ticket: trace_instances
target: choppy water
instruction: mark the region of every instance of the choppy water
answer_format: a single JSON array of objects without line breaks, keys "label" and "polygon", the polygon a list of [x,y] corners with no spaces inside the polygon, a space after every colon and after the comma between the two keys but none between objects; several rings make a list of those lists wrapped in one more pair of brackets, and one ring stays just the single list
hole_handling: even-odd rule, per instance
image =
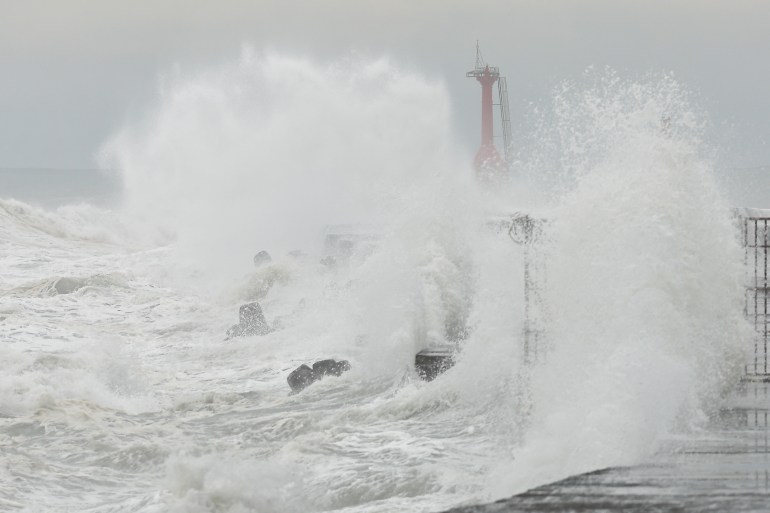
[{"label": "choppy water", "polygon": [[118,175],[109,171],[92,169],[48,169],[26,168],[0,168],[0,189],[3,198],[12,198],[32,204],[49,208],[79,203],[88,203],[93,205],[106,206],[118,201],[120,194],[120,181]]},{"label": "choppy water", "polygon": [[[176,78],[141,126],[128,127],[106,144],[105,153],[122,172],[125,201],[119,210],[75,204],[47,210],[11,199],[0,200],[0,361],[0,507],[25,511],[226,512],[301,511],[438,511],[462,503],[489,500],[577,472],[640,461],[673,431],[691,430],[718,402],[719,393],[738,375],[745,330],[741,315],[741,255],[726,205],[698,148],[698,127],[677,84],[664,77],[639,85],[605,77],[604,86],[560,95],[538,145],[516,165],[527,181],[499,185],[494,193],[477,187],[449,135],[448,99],[443,86],[382,62],[324,67],[303,61],[247,53],[240,61],[200,75]],[[523,301],[523,249],[487,226],[489,217],[528,208],[549,219],[541,250],[549,265],[544,291],[545,358],[526,366],[522,355]],[[458,365],[432,383],[421,383],[411,367],[416,350],[445,339],[447,324],[462,323],[469,329]],[[377,244],[359,246],[348,262],[333,269],[321,264],[323,226],[342,221],[376,226]],[[298,365],[328,357],[349,359],[353,370],[290,396],[285,376]],[[224,340],[241,303],[257,299],[275,331],[265,336]],[[556,163],[565,174],[565,188],[541,190],[552,182],[530,174]],[[254,270],[250,258],[261,248],[273,253],[273,262]],[[660,132],[660,112],[673,117],[675,134]]]},{"label": "choppy water", "polygon": [[[224,341],[225,329],[237,320],[238,297],[252,291],[235,290],[231,295],[188,291],[169,285],[177,264],[171,246],[137,250],[106,238],[118,228],[103,223],[109,215],[86,206],[46,213],[15,201],[2,201],[4,267],[1,308],[4,370],[0,395],[4,478],[0,487],[3,506],[52,511],[96,507],[108,511],[285,511],[356,508],[396,511],[411,507],[439,508],[482,488],[485,462],[507,429],[490,425],[485,413],[495,398],[478,397],[486,407],[439,383],[420,384],[409,366],[413,351],[404,347],[379,349],[360,340],[341,305],[350,306],[351,285],[313,260],[278,259],[261,271],[280,274],[282,280],[262,303],[271,324],[281,315],[285,329],[266,336]],[[330,356],[351,359],[353,370],[340,378],[328,378],[298,395],[289,396],[285,376],[297,365]]]}]

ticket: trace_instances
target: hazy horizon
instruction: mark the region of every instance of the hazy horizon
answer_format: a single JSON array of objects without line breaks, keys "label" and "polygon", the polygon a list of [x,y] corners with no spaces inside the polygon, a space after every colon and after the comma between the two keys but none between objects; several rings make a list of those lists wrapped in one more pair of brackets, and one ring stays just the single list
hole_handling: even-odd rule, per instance
[{"label": "hazy horizon", "polygon": [[0,64],[10,79],[0,83],[0,168],[94,168],[99,147],[126,123],[143,115],[155,103],[162,77],[178,69],[191,74],[236,59],[244,46],[329,63],[355,55],[377,58],[385,56],[401,67],[444,82],[452,98],[452,126],[459,143],[472,149],[478,144],[478,87],[464,75],[473,65],[477,38],[487,60],[508,77],[513,129],[527,130],[524,118],[533,106],[549,102],[555,88],[566,80],[579,80],[585,68],[609,66],[630,79],[651,72],[670,72],[692,91],[709,116],[722,167],[756,167],[770,164],[767,136],[770,131],[770,104],[763,87],[770,79],[770,67],[762,65],[770,48],[770,36],[764,26],[770,15],[770,6],[758,0],[742,0],[728,5],[718,1],[619,3],[605,0],[540,2],[387,2],[287,2],[234,0],[214,5],[176,0],[153,5],[76,0],[64,3],[49,1],[13,2],[6,6],[0,25]]}]

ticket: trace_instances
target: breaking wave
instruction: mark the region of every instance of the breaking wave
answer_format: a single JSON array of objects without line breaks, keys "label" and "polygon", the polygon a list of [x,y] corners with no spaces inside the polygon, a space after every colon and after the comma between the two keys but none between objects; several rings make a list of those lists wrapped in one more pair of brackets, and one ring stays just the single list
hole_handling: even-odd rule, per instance
[{"label": "breaking wave", "polygon": [[63,245],[69,242],[89,242],[131,246],[135,247],[156,245],[170,240],[168,236],[153,227],[137,225],[136,220],[129,218],[117,211],[93,206],[86,203],[62,206],[51,210],[32,205],[13,199],[0,199],[0,232],[6,241],[28,245],[39,243],[33,235],[43,235],[49,243],[59,240]]},{"label": "breaking wave", "polygon": [[128,207],[161,223],[178,236],[181,251],[220,276],[244,271],[244,257],[264,248],[276,253],[317,246],[324,226],[332,224],[380,224],[390,222],[390,217],[414,187],[421,191],[411,196],[418,201],[425,199],[425,191],[443,183],[455,184],[470,181],[470,171],[451,144],[450,131],[451,123],[448,93],[442,83],[403,71],[386,60],[353,60],[324,65],[307,60],[245,50],[238,61],[193,75],[175,74],[164,79],[159,104],[137,125],[126,128],[106,144],[102,152],[105,166],[121,170]]},{"label": "breaking wave", "polygon": [[[47,505],[74,506],[56,496],[57,485],[78,464],[77,491],[102,502],[93,508],[139,511],[431,511],[502,496],[578,472],[644,461],[667,435],[699,426],[738,373],[746,327],[742,319],[741,254],[728,209],[716,185],[702,141],[703,121],[683,87],[666,75],[633,82],[604,71],[560,89],[517,167],[523,175],[541,168],[547,179],[530,180],[532,199],[503,185],[489,192],[472,181],[471,158],[452,139],[449,97],[443,85],[380,60],[323,64],[248,50],[237,61],[196,74],[167,76],[157,103],[138,124],[125,128],[104,146],[105,163],[122,171],[127,211],[113,217],[87,207],[70,207],[50,213],[13,201],[0,201],[1,228],[14,239],[14,275],[5,284],[0,320],[9,340],[0,349],[7,364],[0,389],[0,411],[11,429],[50,444],[51,467],[29,483]],[[285,376],[300,364],[329,357],[349,359],[352,370],[289,397]],[[433,382],[422,383],[412,369],[416,350],[455,341],[462,348],[456,365]],[[272,332],[224,341],[240,302],[258,300]],[[518,211],[533,213],[544,220],[542,240],[526,248],[513,243],[499,221]],[[532,316],[525,320],[524,265],[529,257],[541,268]],[[346,253],[323,261],[322,234],[345,232],[352,236]],[[536,359],[524,349],[526,326],[540,332]],[[30,490],[0,485],[0,497],[19,502]],[[20,446],[13,466],[32,465],[38,453]],[[251,256],[266,249],[274,258],[254,270]],[[95,432],[101,441],[68,460]],[[88,477],[106,474],[104,487]]]},{"label": "breaking wave", "polygon": [[720,403],[720,396],[737,382],[743,365],[743,345],[751,336],[743,316],[742,251],[731,212],[717,186],[702,138],[705,125],[682,86],[668,76],[655,76],[641,82],[625,81],[612,72],[588,72],[590,87],[565,86],[556,97],[551,148],[556,147],[567,189],[548,220],[542,258],[547,259],[544,299],[548,312],[544,324],[547,334],[547,355],[531,371],[531,422],[513,463],[506,468],[509,479],[500,490],[521,490],[529,485],[603,467],[638,463],[657,449],[659,442],[676,431],[699,425]]}]

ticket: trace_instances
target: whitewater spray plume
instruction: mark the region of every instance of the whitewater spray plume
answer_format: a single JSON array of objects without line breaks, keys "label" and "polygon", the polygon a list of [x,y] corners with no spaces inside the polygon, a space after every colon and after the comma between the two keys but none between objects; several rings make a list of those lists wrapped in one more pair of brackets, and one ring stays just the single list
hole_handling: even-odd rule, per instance
[{"label": "whitewater spray plume", "polygon": [[[121,171],[129,209],[151,218],[177,237],[180,248],[210,268],[238,270],[256,250],[289,251],[316,242],[323,225],[333,223],[383,223],[394,210],[394,203],[405,190],[459,168],[453,163],[468,161],[464,156],[457,159],[449,138],[450,119],[448,94],[442,84],[399,69],[384,59],[369,61],[354,59],[323,65],[304,60],[246,49],[238,60],[218,68],[191,75],[176,73],[163,80],[159,104],[140,124],[126,128],[105,145],[102,153],[107,164]],[[458,175],[469,181],[471,171],[461,165]]]},{"label": "whitewater spray plume", "polygon": [[[269,299],[295,307],[300,298],[306,304],[298,336],[315,340],[321,332],[328,340],[368,339],[365,351],[371,367],[409,367],[416,352],[429,343],[443,341],[446,324],[455,324],[454,331],[462,330],[469,307],[473,277],[471,247],[482,216],[468,157],[452,143],[449,98],[443,85],[395,67],[386,60],[347,60],[324,65],[302,59],[245,50],[237,61],[193,76],[177,75],[165,80],[159,104],[141,125],[124,129],[105,146],[103,153],[122,173],[129,210],[151,217],[177,239],[174,247],[180,262],[189,259],[215,278],[239,276],[250,267],[251,257],[259,248],[280,254],[299,247],[314,252],[327,224],[360,225],[382,239],[375,254],[352,259],[346,284],[331,295],[320,282],[296,284],[282,299],[274,294]],[[295,266],[280,272],[284,277],[298,270]]]},{"label": "whitewater spray plume", "polygon": [[[349,264],[329,271],[314,261],[271,266],[291,278],[260,301],[271,324],[280,316],[282,327],[260,339],[213,344],[216,329],[203,320],[199,333],[174,335],[182,346],[193,336],[211,379],[201,383],[193,371],[184,388],[206,388],[223,380],[237,391],[260,392],[242,401],[260,404],[251,415],[237,415],[235,435],[211,449],[209,436],[175,446],[167,464],[169,501],[182,511],[210,502],[250,511],[285,502],[286,493],[301,489],[286,509],[312,502],[321,509],[380,510],[439,510],[462,501],[505,495],[577,472],[640,461],[672,430],[703,418],[740,366],[738,346],[746,334],[741,312],[741,254],[727,207],[717,189],[701,142],[702,124],[685,91],[667,75],[633,83],[609,73],[595,73],[593,86],[568,85],[558,93],[550,116],[535,133],[529,169],[554,173],[539,185],[558,183],[558,203],[537,213],[547,218],[541,251],[547,258],[547,281],[542,294],[548,310],[546,357],[529,366],[522,356],[522,251],[501,233],[486,229],[490,205],[496,211],[512,201],[478,194],[471,182],[470,155],[457,153],[451,144],[448,96],[443,86],[380,61],[326,65],[246,50],[237,62],[191,76],[168,77],[157,108],[141,124],[122,131],[105,147],[105,154],[122,173],[130,209],[147,214],[175,235],[180,257],[192,256],[215,274],[241,272],[257,249],[279,252],[305,246],[329,223],[366,223],[380,234],[376,247],[352,254]],[[452,337],[465,338],[457,366],[425,386],[409,374],[416,350]],[[325,380],[287,399],[284,372],[302,362],[331,356],[349,358],[353,369],[337,381]],[[254,495],[250,485],[277,468],[276,484]]]},{"label": "whitewater spray plume", "polygon": [[499,494],[592,469],[636,463],[656,450],[656,443],[677,428],[694,426],[719,405],[720,394],[737,381],[742,367],[741,344],[750,338],[742,313],[742,253],[730,211],[716,185],[709,161],[702,156],[703,117],[695,111],[688,94],[670,75],[654,76],[640,82],[623,81],[615,73],[588,71],[589,87],[569,83],[556,94],[549,148],[555,149],[567,191],[548,223],[548,271],[546,296],[550,314],[547,357],[531,371],[532,416],[528,431],[511,467],[505,469],[506,482]]},{"label": "whitewater spray plume", "polygon": [[[347,264],[326,270],[313,259],[286,264],[276,259],[271,268],[283,267],[292,278],[259,300],[271,325],[281,316],[281,328],[259,340],[229,341],[224,349],[206,337],[206,358],[217,361],[234,350],[249,373],[274,375],[300,363],[332,356],[349,359],[353,369],[339,380],[325,380],[286,400],[285,374],[273,380],[287,415],[315,416],[306,402],[330,401],[323,427],[298,422],[298,431],[278,430],[288,440],[231,455],[226,448],[212,459],[197,460],[181,455],[167,467],[181,500],[186,502],[191,488],[210,498],[219,492],[187,477],[186,467],[203,467],[202,475],[231,473],[231,459],[250,459],[272,468],[281,459],[300,461],[305,474],[303,495],[328,509],[356,506],[362,511],[378,508],[371,501],[418,501],[449,506],[454,495],[477,491],[482,484],[462,477],[463,487],[457,488],[457,471],[441,469],[440,460],[465,465],[452,451],[414,450],[414,442],[429,449],[446,433],[465,433],[465,406],[474,408],[485,392],[473,393],[453,411],[439,382],[425,398],[411,370],[416,352],[429,344],[460,336],[479,316],[471,317],[480,267],[500,259],[481,235],[485,202],[474,193],[470,155],[459,153],[451,145],[448,95],[442,85],[400,70],[384,61],[339,63],[329,66],[273,55],[245,53],[238,62],[192,77],[170,79],[157,109],[143,125],[121,132],[106,148],[124,177],[130,208],[160,218],[177,237],[176,247],[204,264],[229,271],[249,262],[255,250],[265,248],[274,253],[308,243],[328,223],[366,223],[380,236],[375,250],[354,253]],[[323,445],[330,447],[330,457],[306,450]],[[494,272],[485,270],[481,282],[495,282]],[[478,447],[472,442],[460,454],[474,455]],[[252,500],[232,492],[232,501]],[[490,294],[478,307],[495,300]],[[433,501],[439,490],[449,490]],[[505,291],[515,297],[515,287]],[[272,487],[265,495],[275,497]]]}]

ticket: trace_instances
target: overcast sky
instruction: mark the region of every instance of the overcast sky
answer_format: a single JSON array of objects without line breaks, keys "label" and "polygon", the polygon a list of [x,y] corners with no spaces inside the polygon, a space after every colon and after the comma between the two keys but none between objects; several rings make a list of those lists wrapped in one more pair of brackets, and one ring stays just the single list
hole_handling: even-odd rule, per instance
[{"label": "overcast sky", "polygon": [[95,154],[101,143],[133,116],[150,106],[158,90],[158,76],[176,66],[194,70],[237,58],[243,44],[328,61],[354,52],[375,57],[386,55],[406,67],[445,81],[452,96],[456,132],[471,147],[478,143],[478,85],[464,76],[474,63],[476,39],[480,39],[485,58],[508,76],[513,124],[531,102],[543,101],[562,80],[578,77],[586,67],[610,65],[629,77],[649,71],[669,71],[698,93],[713,122],[724,134],[722,152],[734,166],[770,165],[770,0],[527,0],[491,1],[421,0],[223,0],[215,1],[189,0],[0,0],[0,167],[95,168]]}]

